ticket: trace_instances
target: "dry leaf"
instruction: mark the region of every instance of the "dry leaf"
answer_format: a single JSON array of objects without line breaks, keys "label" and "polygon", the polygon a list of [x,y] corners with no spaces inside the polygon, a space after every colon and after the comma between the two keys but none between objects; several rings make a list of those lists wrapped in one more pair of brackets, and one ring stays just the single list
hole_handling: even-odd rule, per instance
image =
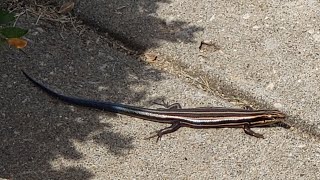
[{"label": "dry leaf", "polygon": [[19,38],[9,38],[8,40],[7,38],[7,43],[12,46],[13,46],[19,49],[26,47],[27,43],[27,41],[23,39]]},{"label": "dry leaf", "polygon": [[67,2],[65,3],[61,6],[59,11],[57,12],[60,14],[64,14],[70,12],[71,12],[71,11],[74,7],[74,2]]},{"label": "dry leaf", "polygon": [[153,62],[157,59],[157,55],[153,53],[145,53],[144,55],[146,59],[147,62]]}]

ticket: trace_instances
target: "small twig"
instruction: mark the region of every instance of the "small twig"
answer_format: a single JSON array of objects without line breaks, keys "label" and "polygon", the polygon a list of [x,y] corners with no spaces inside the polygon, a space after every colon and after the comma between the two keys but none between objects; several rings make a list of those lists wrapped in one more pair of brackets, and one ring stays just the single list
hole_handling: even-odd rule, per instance
[{"label": "small twig", "polygon": [[65,40],[64,35],[63,37],[62,33],[59,33],[60,37],[64,40]]},{"label": "small twig", "polygon": [[73,20],[70,12],[68,13],[71,24],[74,28],[77,33],[79,33],[78,29],[77,28],[74,24],[74,20]]},{"label": "small twig", "polygon": [[25,14],[25,11],[24,11],[20,13],[15,17],[17,17],[13,25],[13,27],[15,27],[17,22],[19,19],[21,15]]},{"label": "small twig", "polygon": [[38,17],[35,24],[38,25],[38,23],[42,15],[42,12]]},{"label": "small twig", "polygon": [[32,58],[22,49],[19,49],[19,51],[23,52],[28,58]]}]

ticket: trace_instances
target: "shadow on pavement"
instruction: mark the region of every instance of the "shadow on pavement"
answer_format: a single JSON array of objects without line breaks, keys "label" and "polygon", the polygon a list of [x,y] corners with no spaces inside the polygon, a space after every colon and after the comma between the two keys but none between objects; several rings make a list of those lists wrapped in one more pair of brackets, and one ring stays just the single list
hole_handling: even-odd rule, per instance
[{"label": "shadow on pavement", "polygon": [[170,8],[171,0],[140,0],[136,1],[120,0],[115,1],[111,0],[92,1],[86,0],[76,3],[77,9],[76,14],[87,23],[91,24],[95,27],[99,27],[100,31],[106,32],[113,37],[121,41],[132,49],[141,52],[145,52],[148,48],[157,47],[161,41],[190,43],[194,42],[195,33],[203,30],[204,28],[195,26],[190,22],[182,21],[175,17],[170,17],[166,19],[159,18],[157,11],[161,3]]},{"label": "shadow on pavement", "polygon": [[30,29],[28,34],[29,44],[25,50],[31,58],[16,50],[2,47],[0,53],[0,70],[1,74],[0,89],[0,117],[1,121],[0,132],[0,178],[27,179],[90,179],[94,174],[82,166],[59,168],[52,164],[55,159],[60,158],[78,161],[84,156],[74,145],[73,141],[80,142],[92,141],[97,144],[105,147],[108,152],[115,156],[125,156],[127,151],[133,148],[133,137],[114,132],[111,124],[101,121],[101,115],[107,120],[115,114],[71,106],[50,97],[30,83],[19,70],[23,69],[33,77],[60,92],[69,95],[131,104],[145,100],[145,91],[136,92],[132,86],[140,86],[144,89],[148,89],[149,82],[162,80],[160,72],[146,67],[143,63],[133,59],[129,59],[122,54],[111,50],[104,42],[103,38],[88,29],[81,37],[72,32],[72,28],[61,30],[59,24],[41,21],[35,26],[36,18],[30,17],[20,17],[18,25]]},{"label": "shadow on pavement", "polygon": [[[12,49],[2,48],[0,52],[1,71],[0,92],[0,117],[1,121],[0,132],[0,178],[27,179],[90,179],[95,175],[84,167],[69,167],[57,169],[51,162],[60,157],[65,159],[78,160],[84,156],[74,145],[73,141],[82,142],[90,140],[105,147],[113,156],[125,156],[125,151],[133,148],[133,138],[112,131],[112,124],[101,122],[100,115],[105,115],[105,112],[91,110],[70,106],[50,97],[32,85],[22,74],[20,70],[23,69],[36,79],[65,94],[102,100],[106,99],[116,102],[131,104],[145,100],[145,90],[136,92],[133,87],[149,88],[151,82],[163,79],[161,72],[146,67],[144,63],[126,57],[122,54],[111,50],[105,41],[103,37],[90,30],[85,31],[80,37],[69,28],[61,28],[59,24],[40,20],[36,25],[37,17],[27,15],[19,18],[18,25],[30,30],[27,36],[29,43],[25,50],[30,58]],[[194,33],[203,29],[193,26],[188,23],[179,20],[168,22],[155,16],[159,3],[171,3],[167,0],[157,1],[149,1],[145,0],[135,1],[107,1],[79,1],[81,14],[91,16],[87,19],[95,18],[85,11],[94,8],[104,9],[105,21],[112,24],[111,28],[99,27],[136,50],[144,51],[148,48],[157,46],[159,41],[182,42],[188,43],[193,42]],[[116,114],[107,113],[109,118]]]}]

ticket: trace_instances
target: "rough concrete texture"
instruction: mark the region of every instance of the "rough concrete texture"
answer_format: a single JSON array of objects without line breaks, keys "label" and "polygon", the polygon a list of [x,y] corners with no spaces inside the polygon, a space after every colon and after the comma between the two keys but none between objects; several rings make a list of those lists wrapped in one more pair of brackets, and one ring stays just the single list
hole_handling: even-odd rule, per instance
[{"label": "rough concrete texture", "polygon": [[[320,179],[320,141],[294,129],[285,129],[280,127],[264,128],[254,128],[255,131],[265,135],[266,139],[259,139],[246,135],[242,129],[198,129],[182,128],[175,133],[164,136],[163,140],[157,143],[153,140],[143,140],[151,132],[167,126],[124,116],[64,104],[40,91],[24,78],[20,70],[24,69],[32,76],[64,94],[107,100],[147,107],[158,107],[151,103],[155,101],[180,102],[184,107],[205,106],[233,106],[229,102],[211,95],[164,72],[159,71],[142,62],[127,56],[110,48],[110,40],[87,27],[81,36],[69,24],[61,29],[61,24],[41,20],[35,25],[37,17],[28,16],[28,20],[20,16],[18,24],[31,30],[27,36],[29,43],[25,50],[29,57],[12,49],[2,48],[0,52],[1,71],[0,92],[0,117],[1,121],[0,132],[0,178],[27,179],[165,179]],[[282,86],[276,84],[273,91],[269,90],[270,98],[273,99],[275,91]],[[195,44],[179,43],[179,46],[189,46],[197,48]],[[271,80],[284,77],[274,76]],[[289,100],[282,98],[281,103]],[[299,87],[294,87],[292,94]],[[255,85],[263,83],[263,79]],[[295,99],[289,99],[293,103]]]},{"label": "rough concrete texture", "polygon": [[[320,132],[319,110],[320,106],[319,102],[320,98],[319,83],[320,68],[319,64],[320,56],[320,2],[315,0],[306,1],[302,0],[288,1],[238,1],[234,2],[226,1],[210,1],[206,0],[196,1],[185,0],[173,1],[166,0],[160,1],[128,1],[122,0],[118,1],[101,0],[97,1],[77,1],[76,11],[80,18],[97,26],[113,35],[135,49],[156,52],[169,59],[178,66],[184,65],[186,71],[195,72],[199,76],[208,76],[215,88],[221,92],[238,96],[248,100],[253,104],[278,108],[290,115],[289,121],[293,124],[319,136]],[[214,44],[206,49],[199,50],[201,40]]]}]

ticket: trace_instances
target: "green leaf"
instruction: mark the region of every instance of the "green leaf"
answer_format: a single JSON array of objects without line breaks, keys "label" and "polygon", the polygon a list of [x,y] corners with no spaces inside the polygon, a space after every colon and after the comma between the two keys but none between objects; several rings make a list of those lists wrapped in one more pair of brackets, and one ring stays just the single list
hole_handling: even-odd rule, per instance
[{"label": "green leaf", "polygon": [[5,28],[0,29],[0,33],[7,38],[18,38],[23,36],[29,31],[21,28],[15,27],[7,27]]},{"label": "green leaf", "polygon": [[5,11],[0,9],[0,25],[2,24],[6,24],[15,20],[14,14],[12,13],[7,12],[9,11]]}]

